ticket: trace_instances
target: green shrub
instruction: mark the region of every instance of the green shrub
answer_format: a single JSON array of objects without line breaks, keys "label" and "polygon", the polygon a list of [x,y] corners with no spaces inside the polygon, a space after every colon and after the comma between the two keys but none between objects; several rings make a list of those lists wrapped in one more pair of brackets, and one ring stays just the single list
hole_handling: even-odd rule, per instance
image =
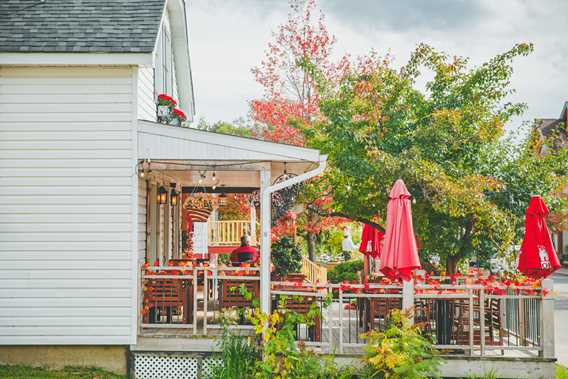
[{"label": "green shrub", "polygon": [[365,359],[370,374],[364,375],[370,378],[379,379],[389,378],[394,379],[423,379],[437,376],[441,361],[437,356],[437,352],[430,341],[422,335],[418,326],[411,324],[407,312],[395,310],[389,314],[387,326],[384,331],[374,330],[367,333],[363,337],[369,341],[365,347],[366,354]]},{"label": "green shrub", "polygon": [[302,257],[300,249],[293,239],[289,237],[282,237],[281,239],[272,244],[272,249],[271,260],[275,267],[275,273],[281,277],[283,277],[290,273],[297,272],[300,270]]},{"label": "green shrub", "polygon": [[355,261],[350,261],[339,264],[332,269],[328,271],[328,280],[332,283],[340,283],[344,281],[348,281],[350,282],[354,281],[358,281],[359,277],[358,278],[357,272],[363,270],[363,260],[353,260]]},{"label": "green shrub", "polygon": [[215,366],[210,377],[212,379],[250,379],[254,378],[256,362],[261,359],[260,355],[257,350],[254,343],[248,339],[234,334],[230,330],[226,325],[219,345],[222,352],[218,357],[220,360],[219,364]]}]

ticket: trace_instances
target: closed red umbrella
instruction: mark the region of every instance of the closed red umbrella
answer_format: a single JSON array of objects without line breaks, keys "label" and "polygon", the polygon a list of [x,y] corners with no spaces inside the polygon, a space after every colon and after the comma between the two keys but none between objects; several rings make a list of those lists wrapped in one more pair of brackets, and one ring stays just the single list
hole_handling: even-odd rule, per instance
[{"label": "closed red umbrella", "polygon": [[544,278],[560,268],[560,263],[553,246],[546,222],[545,217],[548,215],[549,211],[544,202],[540,196],[532,196],[525,214],[525,233],[519,256],[518,265],[518,270],[529,277],[538,278]]},{"label": "closed red umbrella", "polygon": [[380,243],[384,236],[382,232],[376,228],[368,224],[364,224],[361,237],[361,242],[359,247],[359,251],[364,254],[370,256],[375,259],[380,257]]},{"label": "closed red umbrella", "polygon": [[392,279],[400,278],[407,281],[411,279],[413,270],[421,268],[418,251],[414,234],[412,221],[410,195],[403,181],[399,178],[393,186],[389,195],[389,202],[387,208],[387,224],[380,269],[388,277]]}]

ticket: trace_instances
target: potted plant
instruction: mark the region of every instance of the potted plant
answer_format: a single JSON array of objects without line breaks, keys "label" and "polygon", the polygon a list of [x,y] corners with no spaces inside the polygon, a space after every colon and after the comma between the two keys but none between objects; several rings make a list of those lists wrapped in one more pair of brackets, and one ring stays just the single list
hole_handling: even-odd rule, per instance
[{"label": "potted plant", "polygon": [[299,248],[291,237],[285,236],[272,244],[272,262],[274,265],[274,270],[273,275],[276,279],[285,280],[292,279],[292,281],[297,281],[301,279],[303,282],[304,276],[298,273],[301,267],[302,254]]},{"label": "potted plant", "polygon": [[158,95],[157,102],[157,114],[158,122],[166,124],[170,124],[172,117],[172,112],[178,103],[170,96],[162,93]]},{"label": "potted plant", "polygon": [[183,111],[177,108],[174,108],[172,114],[171,122],[170,124],[174,126],[182,126],[182,124],[187,118],[187,117]]}]

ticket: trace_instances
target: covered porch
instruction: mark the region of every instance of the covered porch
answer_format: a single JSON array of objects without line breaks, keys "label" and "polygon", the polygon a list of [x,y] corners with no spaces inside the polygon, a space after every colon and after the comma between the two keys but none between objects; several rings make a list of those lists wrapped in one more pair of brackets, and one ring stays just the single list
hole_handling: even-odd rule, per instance
[{"label": "covered porch", "polygon": [[[362,353],[366,341],[360,336],[368,330],[385,330],[388,313],[394,309],[414,308],[413,318],[432,336],[443,355],[469,362],[498,362],[499,367],[508,367],[514,362],[533,364],[539,369],[554,366],[554,321],[552,283],[507,285],[492,279],[485,272],[473,272],[460,278],[430,277],[422,272],[410,282],[389,282],[380,278],[373,282],[333,284],[327,282],[320,266],[304,258],[301,278],[277,278],[271,275],[271,218],[273,193],[318,175],[325,168],[325,157],[315,150],[188,129],[168,127],[140,121],[138,136],[139,151],[140,247],[139,263],[141,268],[138,326],[138,343],[130,349],[141,357],[149,351],[207,353],[218,350],[215,339],[221,332],[224,319],[231,318],[235,329],[245,335],[254,333],[242,311],[257,305],[267,314],[283,295],[288,297],[288,307],[297,312],[307,312],[314,307],[320,308],[320,316],[314,325],[298,325],[296,339],[322,353],[334,353],[345,357]],[[232,265],[221,257],[236,247],[242,234],[250,234],[253,245],[261,251],[259,264]],[[241,195],[252,202],[246,217],[223,219],[220,198]],[[184,208],[194,208],[197,203],[208,210],[199,223],[206,220],[208,225],[194,226],[194,230],[201,228],[200,238],[193,238],[191,246],[183,235],[188,226],[183,216]],[[167,188],[167,201],[159,203],[160,187]],[[179,202],[172,202],[172,192],[180,195]]]},{"label": "covered porch", "polygon": [[[214,336],[219,333],[223,317],[230,316],[237,317],[237,326],[245,332],[251,329],[240,310],[258,303],[264,312],[269,312],[273,301],[278,295],[275,290],[313,293],[313,297],[295,307],[307,311],[312,303],[321,301],[321,296],[309,286],[320,280],[325,280],[325,269],[303,257],[301,278],[293,278],[295,283],[285,283],[290,278],[275,278],[271,271],[270,255],[273,194],[317,175],[323,171],[326,158],[316,150],[190,129],[166,126],[139,120],[138,137],[138,204],[140,288],[138,325],[139,335],[142,339],[146,337]],[[239,246],[242,235],[249,235],[252,247],[258,249],[260,258],[256,263],[237,265],[231,264],[229,257],[232,251]],[[254,298],[248,301],[242,293],[243,288]],[[234,205],[246,209],[235,212]],[[321,332],[313,329],[312,334]]]}]

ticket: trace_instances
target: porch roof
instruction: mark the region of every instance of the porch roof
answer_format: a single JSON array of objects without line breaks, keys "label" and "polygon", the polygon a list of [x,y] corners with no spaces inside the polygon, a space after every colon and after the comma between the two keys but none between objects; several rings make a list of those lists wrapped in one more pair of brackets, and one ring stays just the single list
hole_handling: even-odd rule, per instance
[{"label": "porch roof", "polygon": [[144,120],[138,120],[138,159],[164,160],[175,161],[207,161],[223,163],[234,162],[250,163],[271,162],[301,163],[307,169],[325,159],[318,150],[290,145],[276,143],[249,138],[229,135],[187,128],[174,127]]}]

